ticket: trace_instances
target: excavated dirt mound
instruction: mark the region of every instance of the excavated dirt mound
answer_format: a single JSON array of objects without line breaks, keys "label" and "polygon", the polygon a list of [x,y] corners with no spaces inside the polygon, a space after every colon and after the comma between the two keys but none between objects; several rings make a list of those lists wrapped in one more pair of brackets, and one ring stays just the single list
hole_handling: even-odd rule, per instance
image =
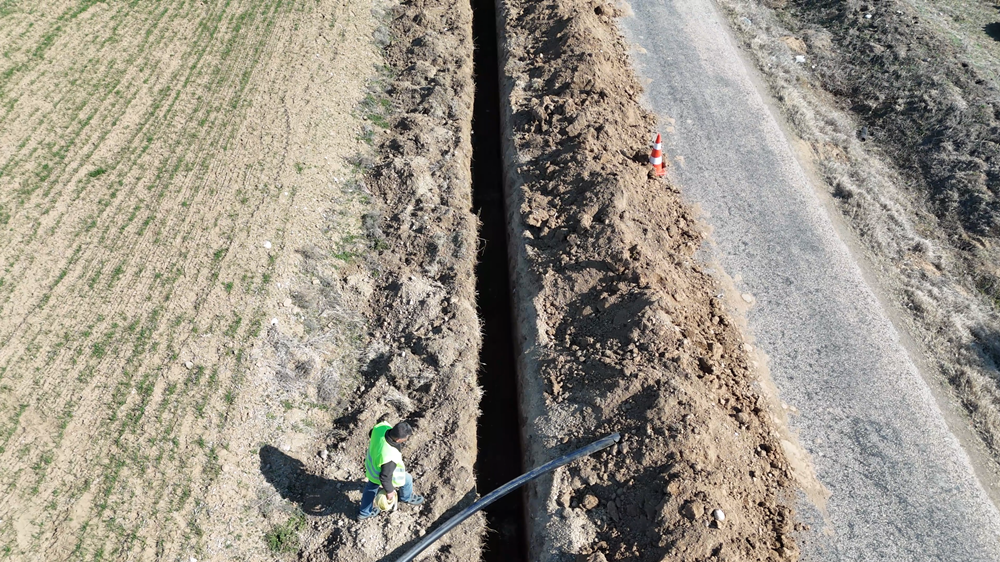
[{"label": "excavated dirt mound", "polygon": [[[358,390],[319,448],[329,453],[306,461],[306,467],[288,466],[293,479],[281,485],[303,498],[325,494],[324,501],[306,502],[324,506],[321,518],[312,519],[312,536],[300,555],[301,560],[324,561],[393,560],[429,529],[475,499],[476,420],[481,392],[476,383],[480,338],[475,299],[474,268],[477,244],[477,218],[471,213],[470,134],[473,95],[471,13],[468,3],[454,0],[416,0],[392,7],[388,14],[386,58],[392,78],[385,90],[394,112],[387,118],[388,130],[378,136],[377,162],[358,162],[369,169],[364,184],[373,194],[377,211],[366,216],[366,228],[378,255],[365,267],[343,274],[348,284],[364,285],[369,299],[369,345]],[[396,421],[407,418],[416,429],[402,453],[415,480],[415,491],[428,501],[418,508],[403,505],[395,512],[357,523],[356,519],[369,429],[380,420]],[[431,547],[436,560],[462,562],[478,559],[485,522],[481,515],[465,522]]]},{"label": "excavated dirt mound", "polygon": [[649,176],[647,160],[654,118],[639,105],[640,91],[614,20],[621,10],[605,2],[585,0],[505,0],[501,5],[504,152],[519,333],[519,372],[524,399],[526,465],[536,466],[609,433],[622,432],[622,441],[613,448],[560,470],[528,490],[531,560],[700,560],[793,560],[798,557],[788,499],[794,480],[767,394],[759,383],[746,345],[718,284],[695,256],[704,236],[692,212],[669,183]]}]

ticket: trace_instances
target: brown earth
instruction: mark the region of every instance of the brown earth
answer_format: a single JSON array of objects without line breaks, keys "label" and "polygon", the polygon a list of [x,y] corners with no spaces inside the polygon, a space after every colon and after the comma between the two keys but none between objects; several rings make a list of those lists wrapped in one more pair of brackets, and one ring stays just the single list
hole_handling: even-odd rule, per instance
[{"label": "brown earth", "polygon": [[[638,102],[640,91],[614,19],[622,12],[611,4],[590,0],[506,0],[500,3],[504,148],[519,337],[519,364],[527,464],[532,467],[614,431],[623,433],[620,445],[561,470],[528,489],[531,560],[793,560],[798,557],[790,502],[795,477],[786,456],[773,407],[720,285],[695,256],[705,234],[673,185],[648,175],[648,150],[655,120]],[[714,518],[716,509],[725,513],[723,522]]]}]

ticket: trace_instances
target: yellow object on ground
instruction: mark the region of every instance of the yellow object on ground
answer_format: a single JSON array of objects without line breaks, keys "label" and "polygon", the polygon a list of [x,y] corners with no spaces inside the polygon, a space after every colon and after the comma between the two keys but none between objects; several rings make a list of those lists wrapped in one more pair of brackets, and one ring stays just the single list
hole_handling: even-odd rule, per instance
[{"label": "yellow object on ground", "polygon": [[374,501],[374,505],[381,511],[389,511],[395,509],[398,496],[394,495],[391,501],[385,491],[380,489],[378,492]]}]

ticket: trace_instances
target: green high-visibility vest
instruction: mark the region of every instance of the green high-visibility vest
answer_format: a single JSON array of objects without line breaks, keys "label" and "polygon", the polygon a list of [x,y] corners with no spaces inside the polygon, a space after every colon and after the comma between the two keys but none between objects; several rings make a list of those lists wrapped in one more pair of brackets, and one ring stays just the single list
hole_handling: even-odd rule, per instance
[{"label": "green high-visibility vest", "polygon": [[400,451],[386,442],[385,435],[393,426],[383,421],[373,428],[365,464],[367,478],[371,483],[378,484],[382,465],[391,461],[397,464],[392,476],[392,486],[401,488],[405,483],[405,468]]}]

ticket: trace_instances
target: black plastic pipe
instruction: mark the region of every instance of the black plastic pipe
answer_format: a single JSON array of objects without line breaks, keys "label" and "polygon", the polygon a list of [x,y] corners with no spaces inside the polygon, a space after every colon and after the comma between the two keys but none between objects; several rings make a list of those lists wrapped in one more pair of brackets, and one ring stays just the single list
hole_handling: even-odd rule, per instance
[{"label": "black plastic pipe", "polygon": [[557,468],[606,448],[620,440],[620,433],[614,433],[562,457],[558,458],[530,471],[507,483],[477,501],[454,516],[437,529],[426,536],[398,559],[397,562],[410,562],[419,554],[442,536],[472,515],[486,507],[498,499],[534,479]]}]

